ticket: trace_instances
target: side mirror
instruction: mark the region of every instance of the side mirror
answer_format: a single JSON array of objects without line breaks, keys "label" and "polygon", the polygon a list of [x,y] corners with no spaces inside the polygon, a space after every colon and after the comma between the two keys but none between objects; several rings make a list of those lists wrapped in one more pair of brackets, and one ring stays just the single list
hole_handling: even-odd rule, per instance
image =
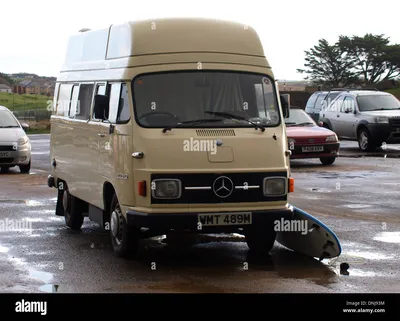
[{"label": "side mirror", "polygon": [[28,124],[24,123],[22,123],[21,126],[24,130],[26,130],[30,128],[30,126]]},{"label": "side mirror", "polygon": [[109,97],[104,95],[95,95],[94,100],[94,113],[93,111],[94,118],[104,120],[108,119],[109,115]]},{"label": "side mirror", "polygon": [[280,94],[280,98],[282,109],[283,107],[283,112],[284,118],[288,118],[290,115],[290,94]]}]

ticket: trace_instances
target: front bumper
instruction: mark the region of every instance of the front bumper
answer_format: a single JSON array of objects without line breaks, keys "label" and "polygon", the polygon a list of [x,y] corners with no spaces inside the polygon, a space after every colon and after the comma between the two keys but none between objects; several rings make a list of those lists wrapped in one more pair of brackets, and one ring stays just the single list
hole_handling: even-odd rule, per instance
[{"label": "front bumper", "polygon": [[[146,228],[165,231],[173,229],[178,230],[188,230],[202,232],[221,232],[233,230],[240,228],[245,228],[250,226],[265,227],[270,227],[273,222],[282,218],[286,220],[293,218],[293,210],[289,208],[279,210],[245,211],[247,213],[251,213],[252,217],[252,224],[230,225],[221,225],[209,226],[201,225],[201,230],[199,231],[199,219],[198,215],[217,214],[235,214],[235,212],[216,212],[208,213],[204,212],[200,213],[151,213],[144,213],[131,210],[127,210],[127,225],[138,228]],[[242,211],[236,213],[238,214],[242,213]]]},{"label": "front bumper", "polygon": [[372,123],[367,125],[367,128],[373,140],[379,142],[384,142],[390,144],[396,144],[400,143],[400,127],[395,127],[389,123],[390,124],[374,124]]},{"label": "front bumper", "polygon": [[313,152],[303,152],[302,148],[305,147],[310,147],[313,145],[294,145],[294,149],[291,150],[292,153],[290,157],[292,159],[313,158],[337,157],[339,156],[340,143],[338,141],[337,143],[321,144],[317,146],[323,146],[323,151]]},{"label": "front bumper", "polygon": [[31,160],[31,149],[30,144],[28,145],[24,145],[21,149],[14,151],[0,151],[0,166],[6,166],[11,167],[19,165],[28,165]]}]

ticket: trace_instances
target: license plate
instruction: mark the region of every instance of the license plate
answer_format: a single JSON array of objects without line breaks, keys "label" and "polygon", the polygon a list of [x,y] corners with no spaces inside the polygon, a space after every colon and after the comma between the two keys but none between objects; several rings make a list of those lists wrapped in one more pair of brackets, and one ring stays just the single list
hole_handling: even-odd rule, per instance
[{"label": "license plate", "polygon": [[213,226],[236,225],[247,225],[252,224],[252,213],[245,212],[243,213],[234,213],[202,214],[198,214],[198,220],[202,226]]},{"label": "license plate", "polygon": [[0,152],[0,157],[9,157],[10,153],[8,152]]},{"label": "license plate", "polygon": [[309,146],[305,147],[302,147],[302,151],[305,152],[321,152],[325,149],[324,148],[323,146]]}]

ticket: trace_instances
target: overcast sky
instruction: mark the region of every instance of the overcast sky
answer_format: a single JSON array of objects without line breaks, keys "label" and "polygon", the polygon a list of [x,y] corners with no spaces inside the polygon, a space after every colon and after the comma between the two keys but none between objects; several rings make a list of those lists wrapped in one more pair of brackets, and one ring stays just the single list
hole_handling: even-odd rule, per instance
[{"label": "overcast sky", "polygon": [[74,0],[65,1],[35,0],[20,0],[15,2],[9,1],[1,1],[0,30],[0,72],[10,73],[23,72],[35,73],[44,76],[56,76],[63,61],[68,37],[82,28],[96,29],[131,20],[173,17],[206,17],[237,21],[250,25],[257,30],[263,43],[265,52],[277,79],[302,79],[302,75],[298,74],[295,70],[304,66],[304,51],[315,45],[319,39],[324,38],[333,43],[341,35],[362,35],[366,33],[383,34],[390,38],[393,43],[400,43],[400,30],[398,17],[400,10],[400,0],[388,0],[380,2],[371,2],[356,0],[339,0],[326,2],[313,0],[296,1],[292,0],[281,1],[259,0],[226,1],[218,0],[189,1],[179,0],[114,0],[110,1]]}]

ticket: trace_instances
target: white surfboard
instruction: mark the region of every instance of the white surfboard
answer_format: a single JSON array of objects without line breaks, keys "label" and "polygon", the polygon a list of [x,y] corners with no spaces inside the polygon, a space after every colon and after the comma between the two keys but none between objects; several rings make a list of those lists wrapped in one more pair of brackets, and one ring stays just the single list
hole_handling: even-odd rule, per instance
[{"label": "white surfboard", "polygon": [[293,207],[294,214],[292,226],[307,226],[307,232],[303,231],[278,231],[277,234],[276,241],[282,245],[292,250],[308,256],[317,258],[321,261],[325,258],[333,258],[338,256],[341,254],[342,250],[340,242],[334,232],[322,222],[310,214],[294,206]]}]

